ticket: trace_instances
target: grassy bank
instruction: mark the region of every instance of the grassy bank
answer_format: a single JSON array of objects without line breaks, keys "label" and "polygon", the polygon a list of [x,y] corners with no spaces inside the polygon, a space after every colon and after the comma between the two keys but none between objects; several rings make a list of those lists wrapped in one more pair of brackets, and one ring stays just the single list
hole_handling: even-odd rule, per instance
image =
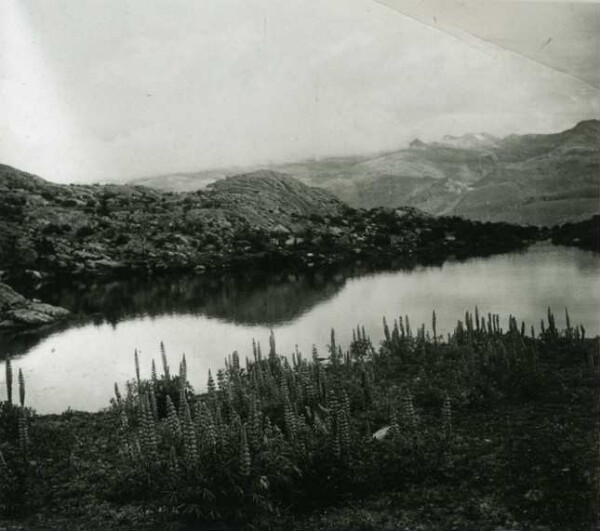
[{"label": "grassy bank", "polygon": [[185,358],[172,369],[165,351],[146,377],[136,363],[136,378],[124,389],[115,389],[115,398],[104,412],[37,416],[25,407],[26,383],[7,369],[8,397],[0,408],[1,490],[2,525],[28,528],[83,529],[130,528],[220,529],[235,528],[320,529],[591,529],[597,521],[598,411],[597,403],[598,339],[587,339],[581,326],[557,330],[551,312],[538,330],[527,330],[512,317],[508,330],[501,330],[498,316],[467,315],[446,338],[437,334],[434,314],[430,325],[414,330],[406,317],[384,324],[385,338],[381,345],[373,345],[362,329],[357,329],[348,351],[343,351],[332,336],[328,352],[280,357],[273,337],[267,349],[255,344],[247,360],[234,353],[222,370],[208,376],[207,392],[198,396],[188,384]]}]

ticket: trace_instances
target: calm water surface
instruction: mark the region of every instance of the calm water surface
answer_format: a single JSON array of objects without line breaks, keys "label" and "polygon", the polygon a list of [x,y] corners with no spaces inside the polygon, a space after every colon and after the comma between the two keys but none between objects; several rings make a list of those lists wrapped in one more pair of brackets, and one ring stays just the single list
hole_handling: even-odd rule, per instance
[{"label": "calm water surface", "polygon": [[[549,306],[556,312],[558,326],[564,325],[564,308],[568,307],[572,322],[584,324],[589,336],[600,333],[600,255],[575,249],[539,244],[524,252],[446,263],[440,267],[427,267],[353,277],[342,273],[335,273],[250,279],[162,279],[149,282],[136,281],[87,286],[51,287],[40,291],[38,296],[56,304],[64,304],[82,317],[55,330],[11,336],[0,336],[0,354],[10,353],[14,356],[13,367],[22,369],[26,378],[27,404],[41,413],[60,412],[68,408],[93,411],[107,406],[116,381],[122,384],[134,376],[133,351],[138,348],[143,373],[148,377],[152,358],[160,365],[159,342],[164,341],[172,370],[176,372],[182,352],[186,354],[190,381],[197,390],[204,387],[208,369],[221,369],[225,355],[237,350],[242,358],[250,356],[253,337],[267,347],[270,328],[274,330],[279,354],[290,354],[296,346],[308,356],[314,343],[324,356],[331,328],[335,328],[338,341],[344,346],[348,345],[352,328],[361,323],[376,344],[382,337],[382,316],[391,321],[399,315],[409,315],[413,328],[424,322],[429,326],[432,310],[436,309],[439,333],[451,332],[459,318],[478,304],[481,313],[499,313],[505,326],[508,315],[512,314],[539,330],[539,322]],[[0,393],[5,394],[4,366],[0,370]]]}]

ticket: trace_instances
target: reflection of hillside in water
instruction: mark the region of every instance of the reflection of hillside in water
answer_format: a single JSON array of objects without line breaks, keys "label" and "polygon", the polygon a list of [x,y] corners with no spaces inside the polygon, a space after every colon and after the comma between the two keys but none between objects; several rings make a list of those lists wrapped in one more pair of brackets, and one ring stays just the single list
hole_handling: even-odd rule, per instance
[{"label": "reflection of hillside in water", "polygon": [[242,325],[273,325],[294,320],[318,304],[331,298],[340,291],[346,281],[346,276],[340,273],[319,273],[310,274],[222,276],[167,277],[148,279],[133,279],[103,283],[76,283],[47,285],[34,292],[29,291],[27,295],[70,309],[76,317],[72,320],[46,329],[22,332],[17,334],[0,333],[0,355],[25,353],[45,338],[73,326],[88,324],[117,323],[126,319],[142,316],[158,317],[162,315],[185,314],[197,314]]},{"label": "reflection of hillside in water", "polygon": [[346,281],[343,275],[290,275],[281,276],[260,276],[182,277],[178,278],[168,277],[149,279],[135,279],[104,284],[98,283],[84,286],[46,287],[38,296],[70,309],[79,316],[95,316],[103,322],[116,323],[124,319],[139,316],[158,316],[168,314],[199,314],[239,324],[273,324],[292,320],[323,300],[327,300],[340,290]]},{"label": "reflection of hillside in water", "polygon": [[[422,282],[428,275],[411,275],[413,269],[392,264],[388,268],[376,269],[367,264],[305,273],[268,274],[248,271],[243,275],[228,274],[178,277],[160,277],[86,284],[82,282],[48,285],[34,291],[23,286],[14,286],[23,294],[72,309],[74,319],[49,328],[15,333],[0,332],[0,356],[25,354],[50,335],[59,334],[71,328],[92,324],[115,323],[142,316],[157,317],[167,315],[198,315],[237,325],[273,326],[297,321],[299,317],[327,301],[334,301],[343,292],[347,279],[371,276],[379,271],[395,272],[415,286],[410,298],[411,312],[418,312],[420,296],[429,313],[436,304],[441,308],[447,303],[446,314],[453,313],[452,304],[462,305],[453,299],[449,302],[444,298],[447,291],[442,284],[433,292],[432,281]],[[509,253],[491,258],[446,261],[448,278],[464,287],[467,307],[499,304],[501,299],[487,289],[489,278],[517,285],[534,300],[545,299],[545,306],[579,308],[580,313],[593,312],[595,308],[584,308],[584,301],[578,302],[575,294],[591,284],[597,292],[598,257],[595,253],[540,243],[532,246],[526,251]],[[392,295],[384,290],[370,303],[378,314]],[[526,297],[522,303],[525,307],[514,309],[514,313],[527,314],[529,301]],[[415,272],[426,270],[435,275],[432,265],[420,265]]]},{"label": "reflection of hillside in water", "polygon": [[598,274],[598,266],[597,255],[592,251],[588,251],[572,248],[569,250],[571,251],[569,259],[574,263],[579,272],[584,273]]},{"label": "reflection of hillside in water", "polygon": [[[346,284],[347,279],[383,271],[411,270],[418,262],[409,265],[406,261],[391,260],[388,264],[377,266],[368,263],[301,273],[267,274],[254,270],[245,274],[212,274],[195,276],[139,278],[111,281],[67,281],[63,283],[50,283],[34,288],[30,285],[14,285],[16,289],[29,298],[34,298],[69,309],[74,314],[70,320],[45,328],[15,332],[0,332],[0,358],[10,354],[14,356],[25,354],[46,338],[70,328],[93,324],[116,324],[127,319],[144,316],[153,317],[164,315],[187,314],[202,315],[241,325],[274,325],[293,321],[317,305],[334,297]],[[428,266],[440,266],[445,260],[432,258],[428,262]]]}]

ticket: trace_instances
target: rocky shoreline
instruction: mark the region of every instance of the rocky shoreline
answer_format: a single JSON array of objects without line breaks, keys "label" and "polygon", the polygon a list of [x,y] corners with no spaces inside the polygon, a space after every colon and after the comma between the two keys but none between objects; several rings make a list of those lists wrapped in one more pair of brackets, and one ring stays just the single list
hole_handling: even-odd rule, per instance
[{"label": "rocky shoreline", "polygon": [[0,166],[0,187],[7,189],[0,202],[0,270],[4,270],[8,279],[18,277],[35,281],[51,276],[107,278],[133,275],[235,269],[253,267],[274,270],[285,268],[299,269],[359,261],[379,262],[394,259],[410,261],[500,252],[517,248],[539,238],[540,229],[499,223],[480,223],[454,217],[436,218],[412,208],[358,210],[348,207],[322,190],[312,189],[284,175],[267,172],[226,179],[207,191],[177,194],[160,192],[142,187],[120,186],[73,186],[55,185],[16,170]]},{"label": "rocky shoreline", "polygon": [[[0,167],[0,279],[16,287],[57,279],[86,281],[174,274],[200,274],[225,271],[299,271],[357,263],[377,267],[423,263],[440,263],[447,259],[486,255],[518,249],[547,236],[543,229],[499,223],[475,222],[456,217],[435,217],[410,207],[362,210],[349,207],[325,191],[306,186],[291,177],[273,172],[260,172],[225,179],[202,191],[186,193],[161,192],[140,186],[116,185],[57,185],[7,166]],[[34,326],[64,318],[65,313],[26,299],[20,301],[21,308],[7,306],[0,320],[6,326]]]},{"label": "rocky shoreline", "polygon": [[552,242],[557,245],[573,246],[582,249],[596,252],[600,252],[600,216],[597,215],[592,218],[575,223],[567,223],[560,226],[553,227],[551,232],[552,236]]},{"label": "rocky shoreline", "polygon": [[69,310],[61,307],[55,306],[38,301],[28,299],[5,284],[0,283],[0,329],[7,329],[31,327],[35,327],[52,324],[67,318],[70,314]]}]

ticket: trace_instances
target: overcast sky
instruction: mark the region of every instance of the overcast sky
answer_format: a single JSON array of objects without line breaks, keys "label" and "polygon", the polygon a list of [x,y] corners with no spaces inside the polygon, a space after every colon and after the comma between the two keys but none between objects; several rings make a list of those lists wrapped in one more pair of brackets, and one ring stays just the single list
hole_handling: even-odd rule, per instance
[{"label": "overcast sky", "polygon": [[498,135],[529,132],[554,132],[600,115],[600,4],[596,2],[555,2],[410,0],[0,0],[0,161],[59,182],[85,182],[238,165],[255,165],[333,155],[360,154],[403,147],[415,137],[427,140],[470,132],[486,132]]}]

